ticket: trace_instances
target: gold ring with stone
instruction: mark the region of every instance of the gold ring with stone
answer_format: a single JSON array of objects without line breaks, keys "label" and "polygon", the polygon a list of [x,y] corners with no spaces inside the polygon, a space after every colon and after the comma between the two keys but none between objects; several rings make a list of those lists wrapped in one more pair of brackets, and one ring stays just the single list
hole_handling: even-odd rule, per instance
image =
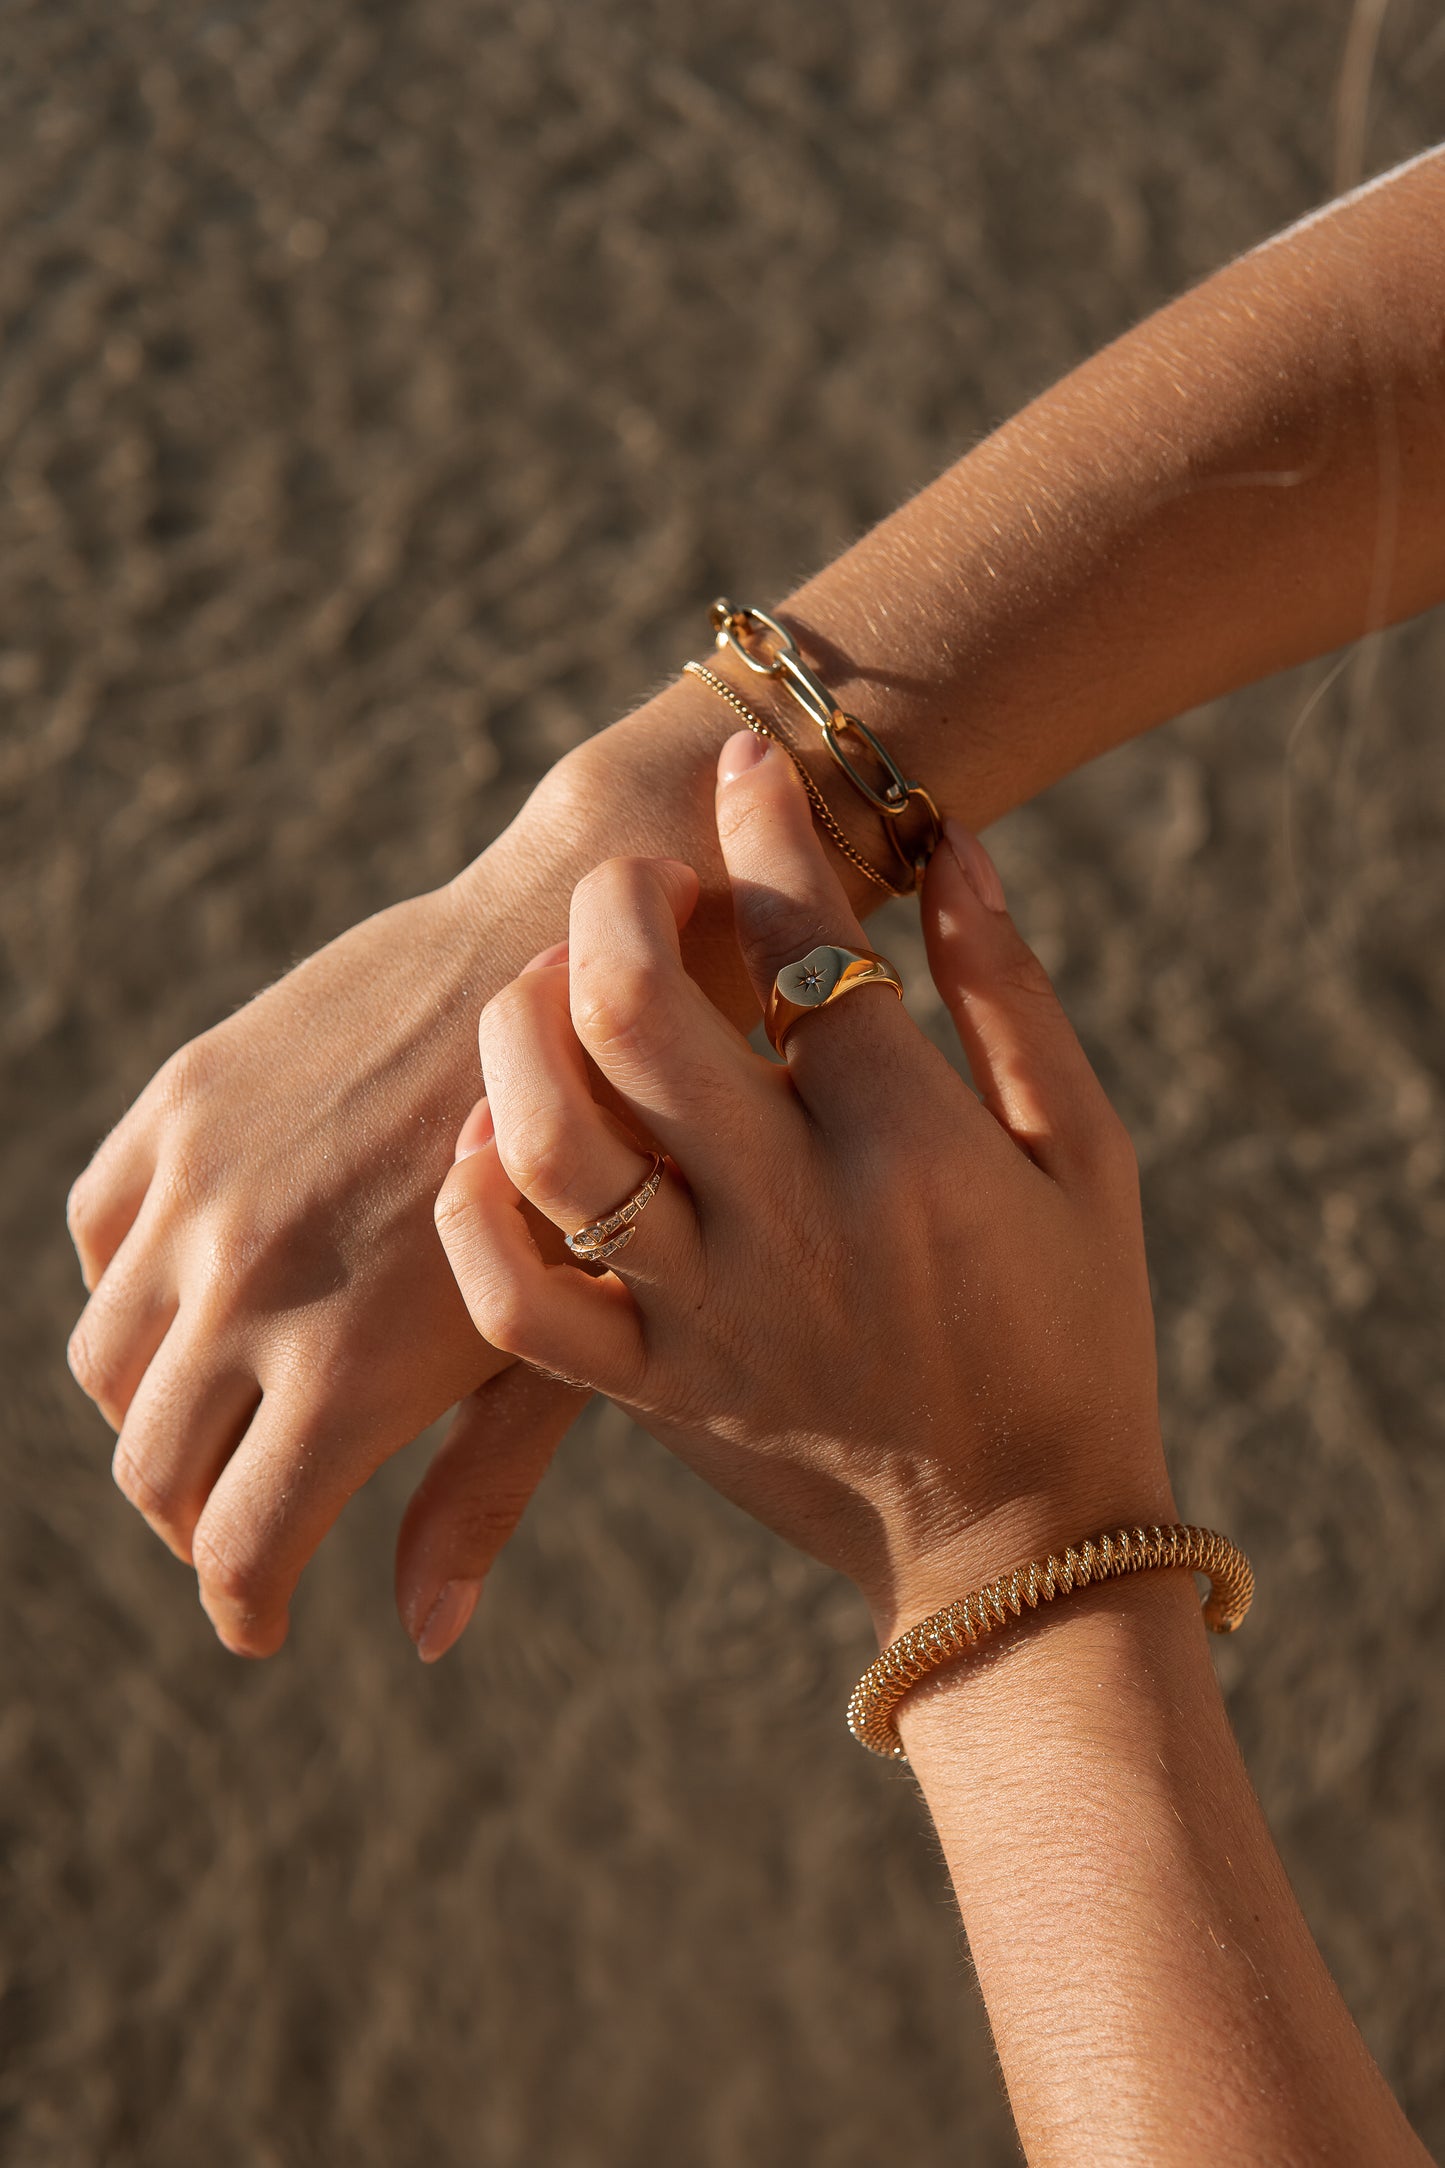
[{"label": "gold ring with stone", "polygon": [[634,1222],[656,1193],[662,1181],[664,1169],[662,1155],[654,1152],[652,1168],[643,1184],[616,1208],[573,1234],[565,1236],[566,1247],[581,1262],[596,1263],[615,1256],[631,1241],[636,1231]]},{"label": "gold ring with stone", "polygon": [[864,985],[888,985],[901,1000],[904,986],[895,968],[879,953],[823,944],[780,969],[766,1003],[764,1026],[773,1048],[781,1054],[788,1034],[800,1019]]}]

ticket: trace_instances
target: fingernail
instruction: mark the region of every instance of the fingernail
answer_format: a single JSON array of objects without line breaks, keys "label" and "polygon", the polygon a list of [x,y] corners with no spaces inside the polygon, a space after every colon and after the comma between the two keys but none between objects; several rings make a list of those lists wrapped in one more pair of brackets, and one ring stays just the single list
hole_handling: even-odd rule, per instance
[{"label": "fingernail", "polygon": [[567,961],[569,954],[569,945],[566,940],[545,948],[523,966],[519,976],[525,975]]},{"label": "fingernail", "polygon": [[482,1584],[480,1580],[452,1580],[444,1584],[429,1612],[416,1639],[418,1655],[423,1663],[433,1664],[453,1646],[467,1625],[476,1607]]},{"label": "fingernail", "polygon": [[1003,913],[1007,907],[1002,883],[993,861],[977,837],[957,822],[950,819],[944,822],[944,834],[964,877],[983,905],[992,912]]},{"label": "fingernail", "polygon": [[721,750],[718,769],[720,783],[726,784],[736,780],[764,759],[769,749],[768,742],[752,730],[743,730],[730,737]]},{"label": "fingernail", "polygon": [[466,1119],[458,1135],[454,1150],[454,1164],[474,1154],[491,1141],[494,1135],[494,1124],[488,1101],[484,1097],[476,1103]]}]

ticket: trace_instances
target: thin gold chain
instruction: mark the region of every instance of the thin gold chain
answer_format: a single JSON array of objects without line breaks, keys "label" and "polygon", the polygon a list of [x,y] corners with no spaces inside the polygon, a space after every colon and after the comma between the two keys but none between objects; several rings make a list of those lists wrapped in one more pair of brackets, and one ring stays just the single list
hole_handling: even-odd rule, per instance
[{"label": "thin gold chain", "polygon": [[1253,1597],[1254,1575],[1246,1556],[1224,1537],[1205,1528],[1176,1524],[1119,1529],[1092,1537],[1042,1561],[1029,1562],[928,1617],[888,1645],[862,1676],[848,1704],[847,1721],[855,1740],[885,1759],[907,1760],[892,1716],[899,1703],[922,1678],[1029,1610],[1091,1585],[1145,1571],[1187,1568],[1208,1576],[1212,1589],[1202,1608],[1206,1626],[1218,1633],[1234,1632],[1246,1616]]},{"label": "thin gold chain", "polygon": [[696,660],[684,665],[685,673],[694,675],[725,700],[758,737],[775,741],[784,750],[802,780],[816,818],[838,851],[870,881],[894,898],[912,892],[897,886],[874,868],[846,836],[796,749],[780,730],[755,713],[721,677]]}]

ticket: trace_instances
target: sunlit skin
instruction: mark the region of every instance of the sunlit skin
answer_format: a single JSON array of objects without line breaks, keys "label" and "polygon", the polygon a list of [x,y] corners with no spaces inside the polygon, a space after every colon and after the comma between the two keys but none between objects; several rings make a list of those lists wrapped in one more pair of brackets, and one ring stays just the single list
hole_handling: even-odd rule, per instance
[{"label": "sunlit skin", "polygon": [[[560,763],[503,838],[447,887],[365,922],[172,1058],[105,1142],[71,1194],[71,1224],[90,1296],[71,1345],[73,1372],[117,1431],[116,1480],[198,1578],[202,1602],[228,1648],[262,1657],[282,1645],[296,1580],[348,1496],[392,1453],[455,1403],[461,1412],[405,1518],[397,1553],[401,1619],[426,1656],[440,1655],[461,1625],[436,1610],[445,1586],[484,1578],[578,1402],[478,1343],[437,1244],[431,1208],[476,1084],[476,1015],[565,924],[567,895],[581,875],[615,854],[664,855],[696,867],[702,887],[686,940],[700,985],[737,1022],[754,1011],[734,939],[712,819],[712,766],[732,720],[707,688],[684,678]],[[978,828],[1092,755],[1204,700],[1426,607],[1445,594],[1445,251],[1445,160],[1436,154],[1220,273],[1086,363],[780,606],[827,680],[952,813]],[[815,772],[860,845],[882,862],[884,846],[868,815],[818,766]],[[844,870],[853,908],[871,909],[877,892]]]},{"label": "sunlit skin", "polygon": [[[677,935],[698,894],[689,869],[670,860],[613,859],[578,884],[565,957],[553,952],[488,1004],[481,1027],[489,1097],[469,1116],[436,1219],[474,1323],[498,1345],[604,1391],[739,1505],[857,1582],[885,1639],[1001,1571],[1104,1527],[1175,1519],[1157,1415],[1152,1319],[1133,1154],[1045,977],[1009,920],[997,875],[976,839],[955,826],[931,863],[921,902],[931,968],[979,1085],[977,1100],[886,990],[864,985],[794,1025],[782,1069],[756,1054],[686,974]],[[1416,2165],[1427,2159],[1365,2049],[1300,1915],[1239,1758],[1215,1682],[1191,1575],[1167,1571],[1069,1596],[913,1689],[898,1721],[947,1858],[1029,2163]],[[716,807],[742,959],[757,996],[823,936],[850,947],[864,939],[785,757],[744,733],[723,748]],[[612,1270],[597,1275],[559,1255],[557,1243],[637,1189],[659,1146],[669,1171]],[[859,1930],[870,1931],[867,1873],[858,1877]]]}]

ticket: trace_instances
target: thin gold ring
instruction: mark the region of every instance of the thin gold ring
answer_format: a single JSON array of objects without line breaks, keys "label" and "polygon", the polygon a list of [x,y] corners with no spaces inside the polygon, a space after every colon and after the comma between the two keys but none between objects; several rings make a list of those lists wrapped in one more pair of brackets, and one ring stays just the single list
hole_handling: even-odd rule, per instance
[{"label": "thin gold ring", "polygon": [[664,1169],[662,1154],[654,1153],[652,1167],[646,1180],[618,1207],[564,1239],[571,1254],[582,1262],[597,1263],[615,1256],[631,1241],[636,1231],[634,1223],[660,1187]]},{"label": "thin gold ring", "polygon": [[904,986],[895,968],[880,953],[822,944],[779,970],[768,998],[763,1019],[766,1033],[775,1050],[782,1053],[788,1034],[802,1018],[865,985],[886,985],[902,1000]]}]

